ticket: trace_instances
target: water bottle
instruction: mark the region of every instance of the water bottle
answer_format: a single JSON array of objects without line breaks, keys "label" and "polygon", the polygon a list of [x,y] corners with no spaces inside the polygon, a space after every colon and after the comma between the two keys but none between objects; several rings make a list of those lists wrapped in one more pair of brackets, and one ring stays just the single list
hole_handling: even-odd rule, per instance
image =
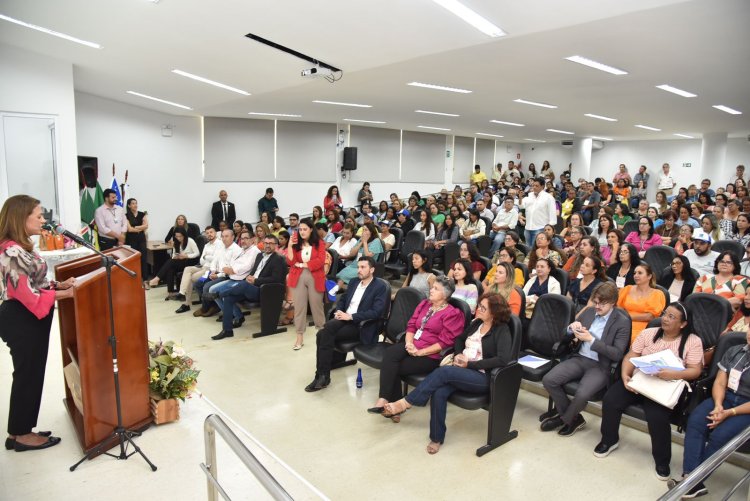
[{"label": "water bottle", "polygon": [[358,368],[358,371],[356,381],[356,386],[358,389],[363,387],[363,381],[361,368]]}]

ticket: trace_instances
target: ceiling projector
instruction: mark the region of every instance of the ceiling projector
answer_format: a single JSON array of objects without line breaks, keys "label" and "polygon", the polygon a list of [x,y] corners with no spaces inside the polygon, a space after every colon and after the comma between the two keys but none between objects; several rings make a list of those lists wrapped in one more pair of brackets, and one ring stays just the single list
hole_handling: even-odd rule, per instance
[{"label": "ceiling projector", "polygon": [[301,71],[301,77],[330,77],[334,73],[330,69],[319,66],[312,67],[314,68],[306,69]]}]

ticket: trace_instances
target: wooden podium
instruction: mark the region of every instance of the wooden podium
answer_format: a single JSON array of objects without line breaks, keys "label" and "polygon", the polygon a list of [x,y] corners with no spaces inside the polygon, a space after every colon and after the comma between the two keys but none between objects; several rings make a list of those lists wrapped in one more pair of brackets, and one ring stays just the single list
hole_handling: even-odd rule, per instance
[{"label": "wooden podium", "polygon": [[[63,364],[66,377],[66,397],[64,402],[71,417],[83,450],[86,454],[110,437],[117,423],[112,356],[109,342],[110,326],[106,270],[99,255],[92,255],[58,265],[55,269],[56,280],[63,281],[70,277],[78,277],[74,300],[66,300],[58,302],[58,308]],[[114,256],[118,263],[138,274],[132,278],[117,267],[112,268],[112,288],[123,424],[126,429],[142,430],[152,421],[149,398],[148,347],[145,297],[142,285],[140,253],[127,246],[108,250],[104,253]],[[114,437],[101,452],[120,444]],[[75,386],[75,399],[70,387]]]}]

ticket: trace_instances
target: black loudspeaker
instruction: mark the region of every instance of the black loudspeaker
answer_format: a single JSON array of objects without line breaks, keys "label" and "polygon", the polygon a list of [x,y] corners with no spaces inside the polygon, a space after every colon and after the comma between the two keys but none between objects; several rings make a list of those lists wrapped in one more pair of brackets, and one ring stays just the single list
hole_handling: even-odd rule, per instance
[{"label": "black loudspeaker", "polygon": [[343,157],[343,170],[357,170],[357,147],[345,147]]}]

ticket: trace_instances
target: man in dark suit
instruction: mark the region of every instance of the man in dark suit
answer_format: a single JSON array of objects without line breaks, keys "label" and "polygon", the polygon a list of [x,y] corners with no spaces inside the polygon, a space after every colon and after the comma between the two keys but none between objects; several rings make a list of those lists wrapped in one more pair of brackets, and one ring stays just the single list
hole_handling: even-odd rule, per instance
[{"label": "man in dark suit", "polygon": [[[631,320],[626,311],[616,307],[618,290],[613,282],[604,282],[596,287],[592,293],[590,306],[580,313],[577,320],[568,327],[568,333],[575,337],[574,341],[579,347],[578,352],[556,366],[543,377],[543,385],[554,401],[557,413],[541,422],[541,431],[552,431],[560,428],[558,434],[562,436],[570,436],[585,426],[585,421],[580,413],[595,394],[607,386],[612,363],[619,362],[628,349],[631,333]],[[572,401],[568,397],[563,387],[567,383],[579,379],[579,386]]]},{"label": "man in dark suit", "polygon": [[212,220],[211,225],[215,228],[219,228],[219,222],[223,220],[226,222],[228,228],[232,228],[233,223],[236,219],[235,205],[227,200],[228,196],[226,190],[221,190],[219,194],[220,200],[213,203],[211,211]]},{"label": "man in dark suit", "polygon": [[260,302],[260,287],[265,284],[275,283],[280,284],[285,284],[288,269],[284,258],[276,252],[278,242],[278,238],[272,234],[265,237],[263,252],[257,256],[248,276],[242,280],[238,280],[237,283],[220,291],[217,303],[221,303],[222,311],[222,331],[211,339],[218,340],[233,336],[233,328],[241,326],[244,321],[244,317],[236,303],[243,300],[248,300],[252,302]]},{"label": "man in dark suit", "polygon": [[382,318],[385,314],[389,298],[385,282],[375,279],[375,262],[373,258],[363,256],[358,259],[358,277],[350,281],[344,297],[338,304],[332,319],[327,321],[323,328],[317,334],[316,373],[313,381],[304,389],[308,392],[316,392],[330,385],[330,373],[334,352],[334,345],[336,340],[353,340],[360,339],[363,344],[371,344],[377,341],[378,327],[377,322],[371,322],[360,329],[360,323],[367,320],[374,320]]}]

